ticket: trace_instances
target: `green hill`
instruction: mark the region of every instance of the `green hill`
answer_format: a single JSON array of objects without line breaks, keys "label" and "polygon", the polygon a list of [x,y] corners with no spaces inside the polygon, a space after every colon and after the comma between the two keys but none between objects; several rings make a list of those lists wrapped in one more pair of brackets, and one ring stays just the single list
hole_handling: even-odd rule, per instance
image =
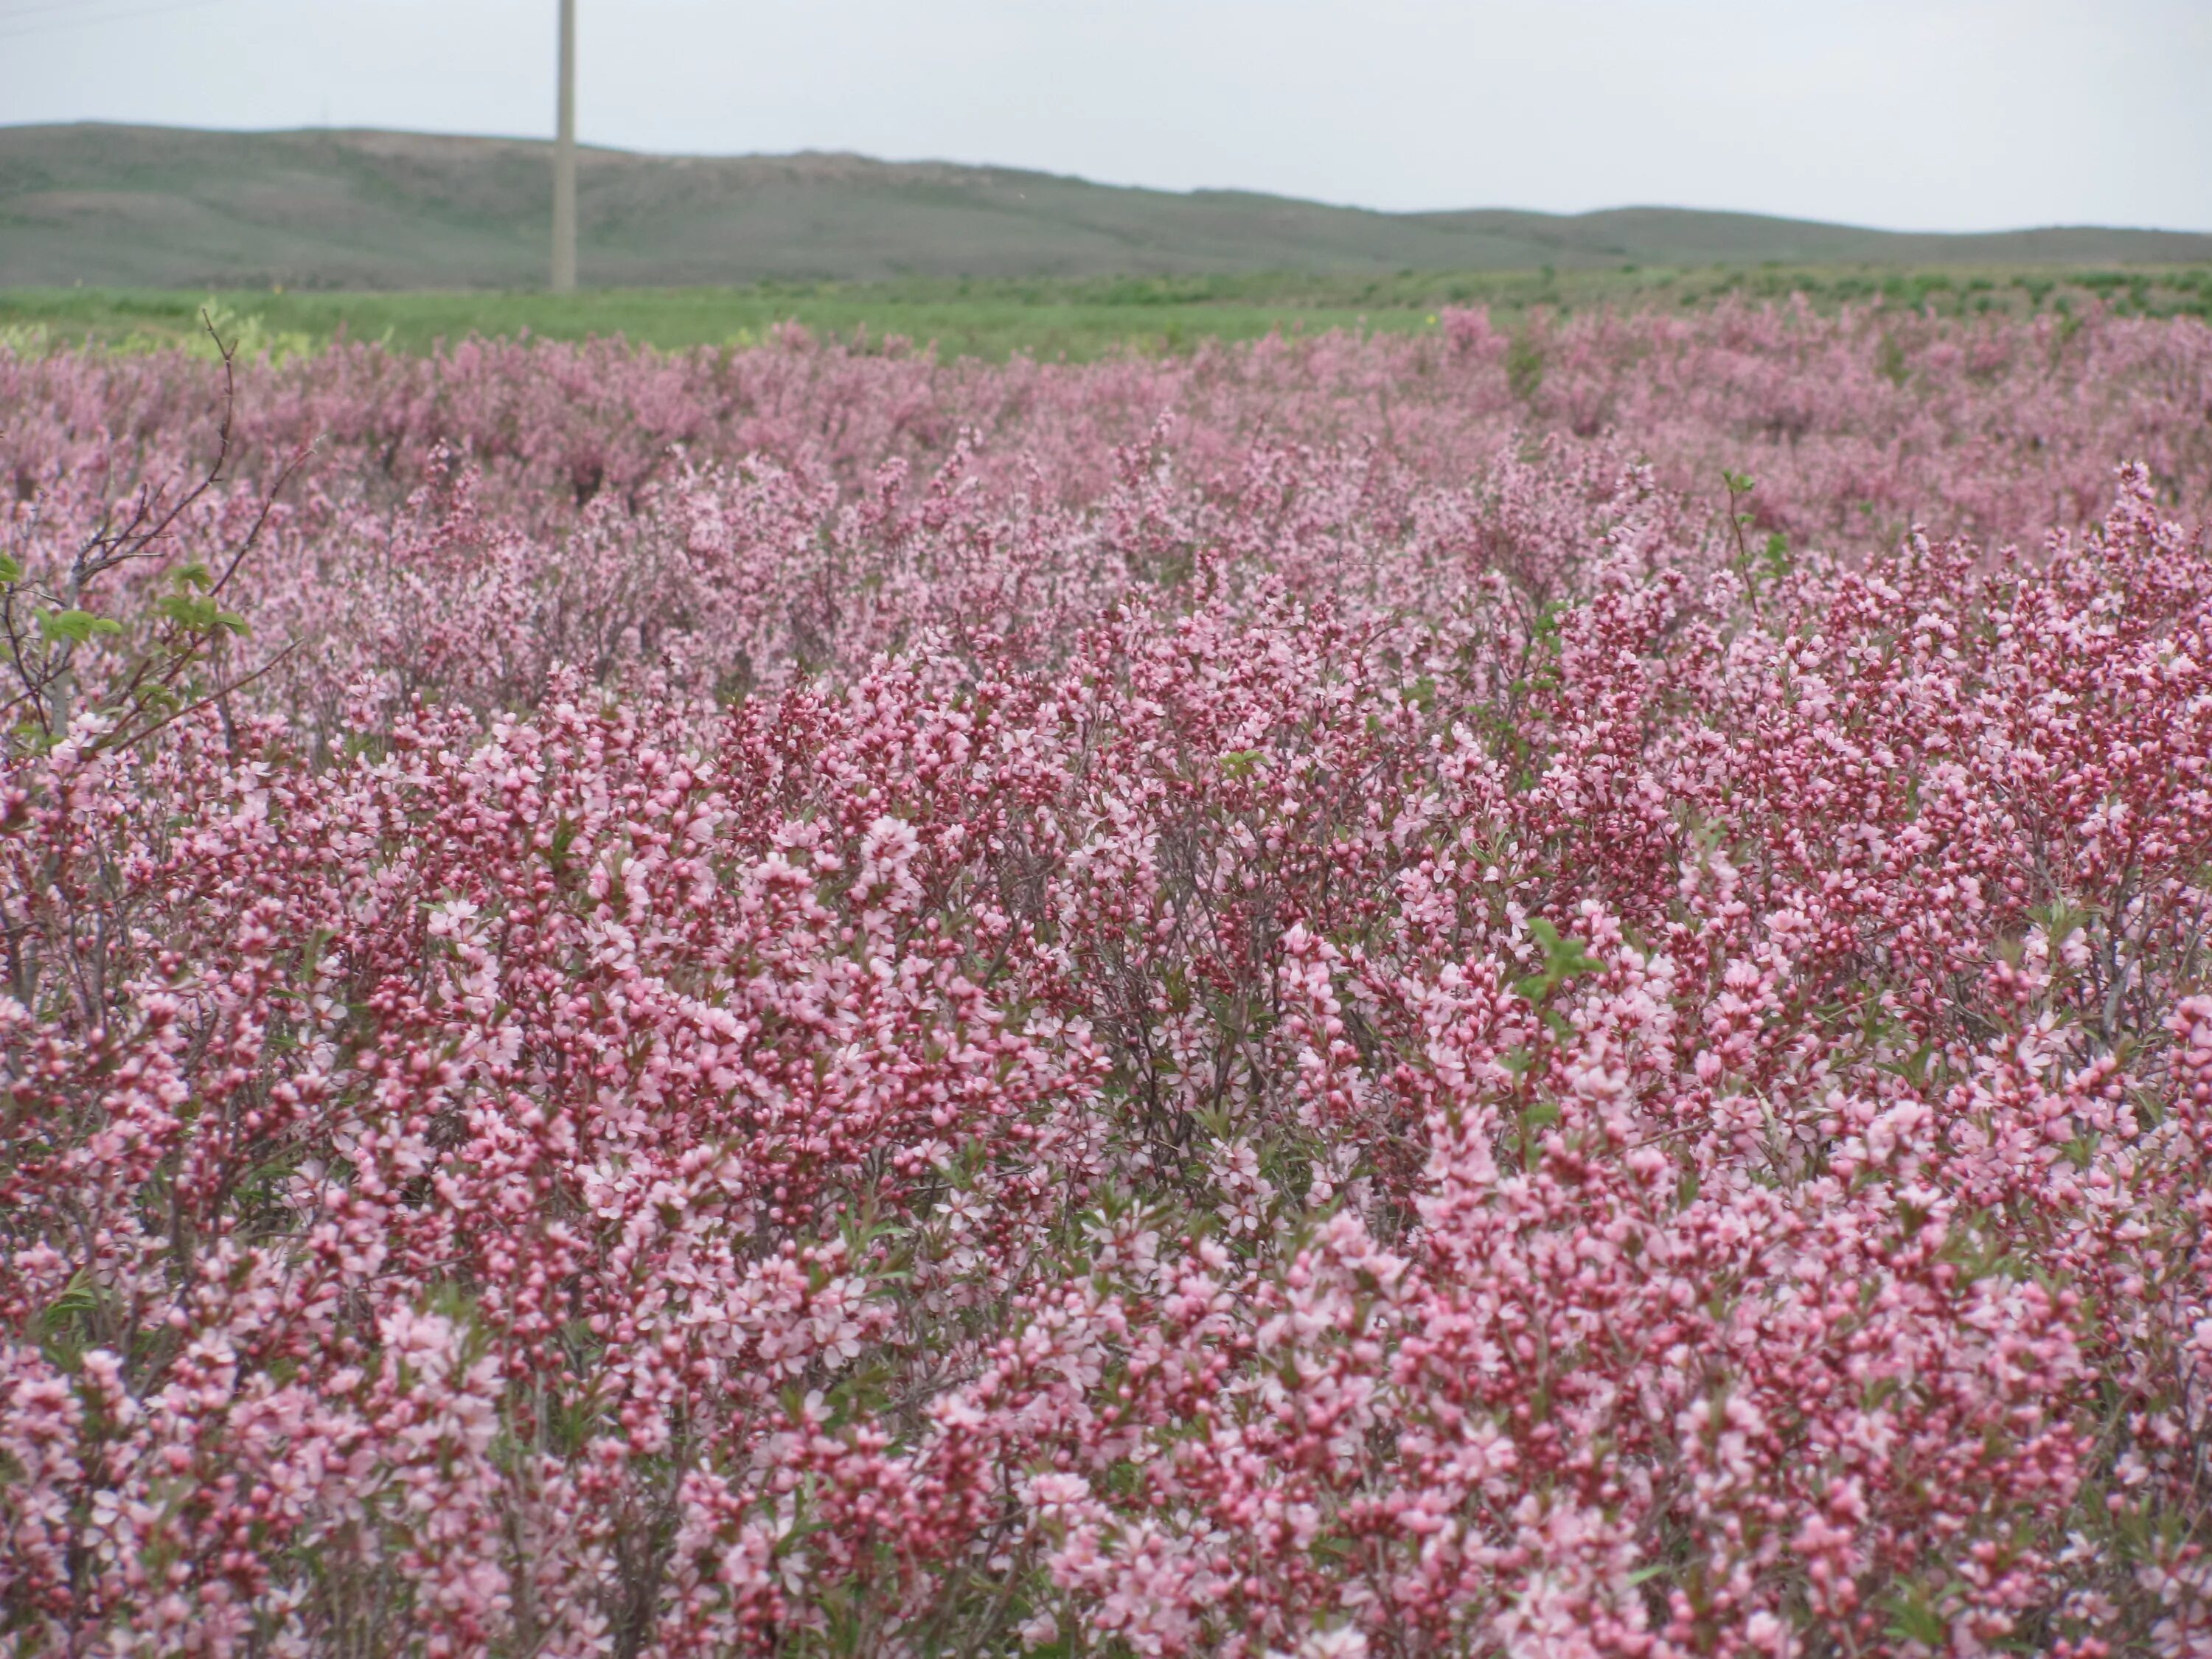
[{"label": "green hill", "polygon": [[[580,266],[586,285],[617,287],[929,277],[1077,276],[1294,270],[1339,273],[1417,270],[1615,270],[1624,264],[2116,265],[2212,260],[2212,234],[2072,227],[1973,235],[1899,234],[1745,215],[1638,207],[1570,216],[1496,210],[1392,215],[1240,191],[1165,192],[1009,169],[811,153],[781,157],[667,157],[588,148],[580,155]],[[372,289],[531,287],[543,280],[549,216],[549,147],[544,142],[348,131],[246,133],[87,124],[0,128],[0,286]]]}]

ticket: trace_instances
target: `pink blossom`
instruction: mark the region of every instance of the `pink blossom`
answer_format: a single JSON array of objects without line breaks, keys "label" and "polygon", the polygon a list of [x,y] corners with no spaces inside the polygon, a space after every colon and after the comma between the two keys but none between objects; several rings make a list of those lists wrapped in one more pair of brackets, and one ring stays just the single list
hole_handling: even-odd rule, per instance
[{"label": "pink blossom", "polygon": [[[2089,313],[2075,325],[1730,306],[1694,314],[1535,319],[1517,341],[1473,313],[1420,339],[1281,338],[1172,360],[988,368],[783,335],[738,355],[470,342],[421,361],[364,347],[241,373],[234,466],[95,598],[118,625],[72,647],[68,719],[21,708],[0,770],[0,1627],[25,1652],[672,1654],[1049,1650],[1261,1656],[2203,1653],[2212,1637],[2203,1456],[2212,1427],[2212,1002],[2204,978],[2211,842],[2211,331]],[[140,492],[173,490],[217,443],[204,367],[0,349],[12,594],[46,593]],[[251,621],[139,736],[114,722],[148,652],[254,528],[283,459],[313,440],[223,596]]]}]

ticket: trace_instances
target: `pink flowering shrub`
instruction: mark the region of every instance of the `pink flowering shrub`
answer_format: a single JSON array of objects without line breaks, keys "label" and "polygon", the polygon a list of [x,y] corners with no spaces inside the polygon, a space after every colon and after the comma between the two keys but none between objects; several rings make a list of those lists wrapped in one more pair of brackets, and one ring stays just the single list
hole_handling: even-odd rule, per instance
[{"label": "pink flowering shrub", "polygon": [[0,1631],[34,1654],[1787,1655],[2212,1653],[2212,335],[2193,323],[2021,324],[1726,309],[1695,317],[1554,320],[1513,338],[1471,314],[1419,341],[1283,340],[1174,362],[988,368],[782,340],[732,357],[471,343],[422,362],[360,348],[240,374],[228,445],[205,363],[0,356],[11,507],[0,541],[15,673],[0,811]]}]

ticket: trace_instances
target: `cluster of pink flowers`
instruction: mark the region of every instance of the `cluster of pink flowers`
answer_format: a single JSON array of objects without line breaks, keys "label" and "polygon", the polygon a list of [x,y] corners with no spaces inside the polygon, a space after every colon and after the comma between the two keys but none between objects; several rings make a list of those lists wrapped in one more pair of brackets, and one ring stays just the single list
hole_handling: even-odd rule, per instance
[{"label": "cluster of pink flowers", "polygon": [[[2212,1654],[2212,331],[2194,322],[1978,320],[1732,309],[1552,321],[1510,337],[1469,313],[1423,338],[1281,340],[1169,361],[994,368],[786,337],[734,356],[474,343],[422,361],[357,348],[240,374],[230,428],[205,362],[0,356],[0,554],[15,595],[61,593],[94,544],[137,553],[13,646],[45,664],[0,767],[0,1621],[20,1654],[1629,1656]],[[115,529],[222,454],[224,475],[142,548]],[[150,653],[206,636],[163,701],[116,715]]]}]

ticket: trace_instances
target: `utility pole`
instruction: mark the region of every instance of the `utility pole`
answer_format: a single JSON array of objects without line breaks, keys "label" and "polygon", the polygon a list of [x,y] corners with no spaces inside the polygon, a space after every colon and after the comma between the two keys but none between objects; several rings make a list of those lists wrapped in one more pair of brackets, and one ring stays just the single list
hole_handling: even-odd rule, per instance
[{"label": "utility pole", "polygon": [[575,0],[559,0],[559,44],[557,121],[555,155],[550,287],[555,293],[573,293],[576,285],[576,176],[574,112],[575,57]]}]

